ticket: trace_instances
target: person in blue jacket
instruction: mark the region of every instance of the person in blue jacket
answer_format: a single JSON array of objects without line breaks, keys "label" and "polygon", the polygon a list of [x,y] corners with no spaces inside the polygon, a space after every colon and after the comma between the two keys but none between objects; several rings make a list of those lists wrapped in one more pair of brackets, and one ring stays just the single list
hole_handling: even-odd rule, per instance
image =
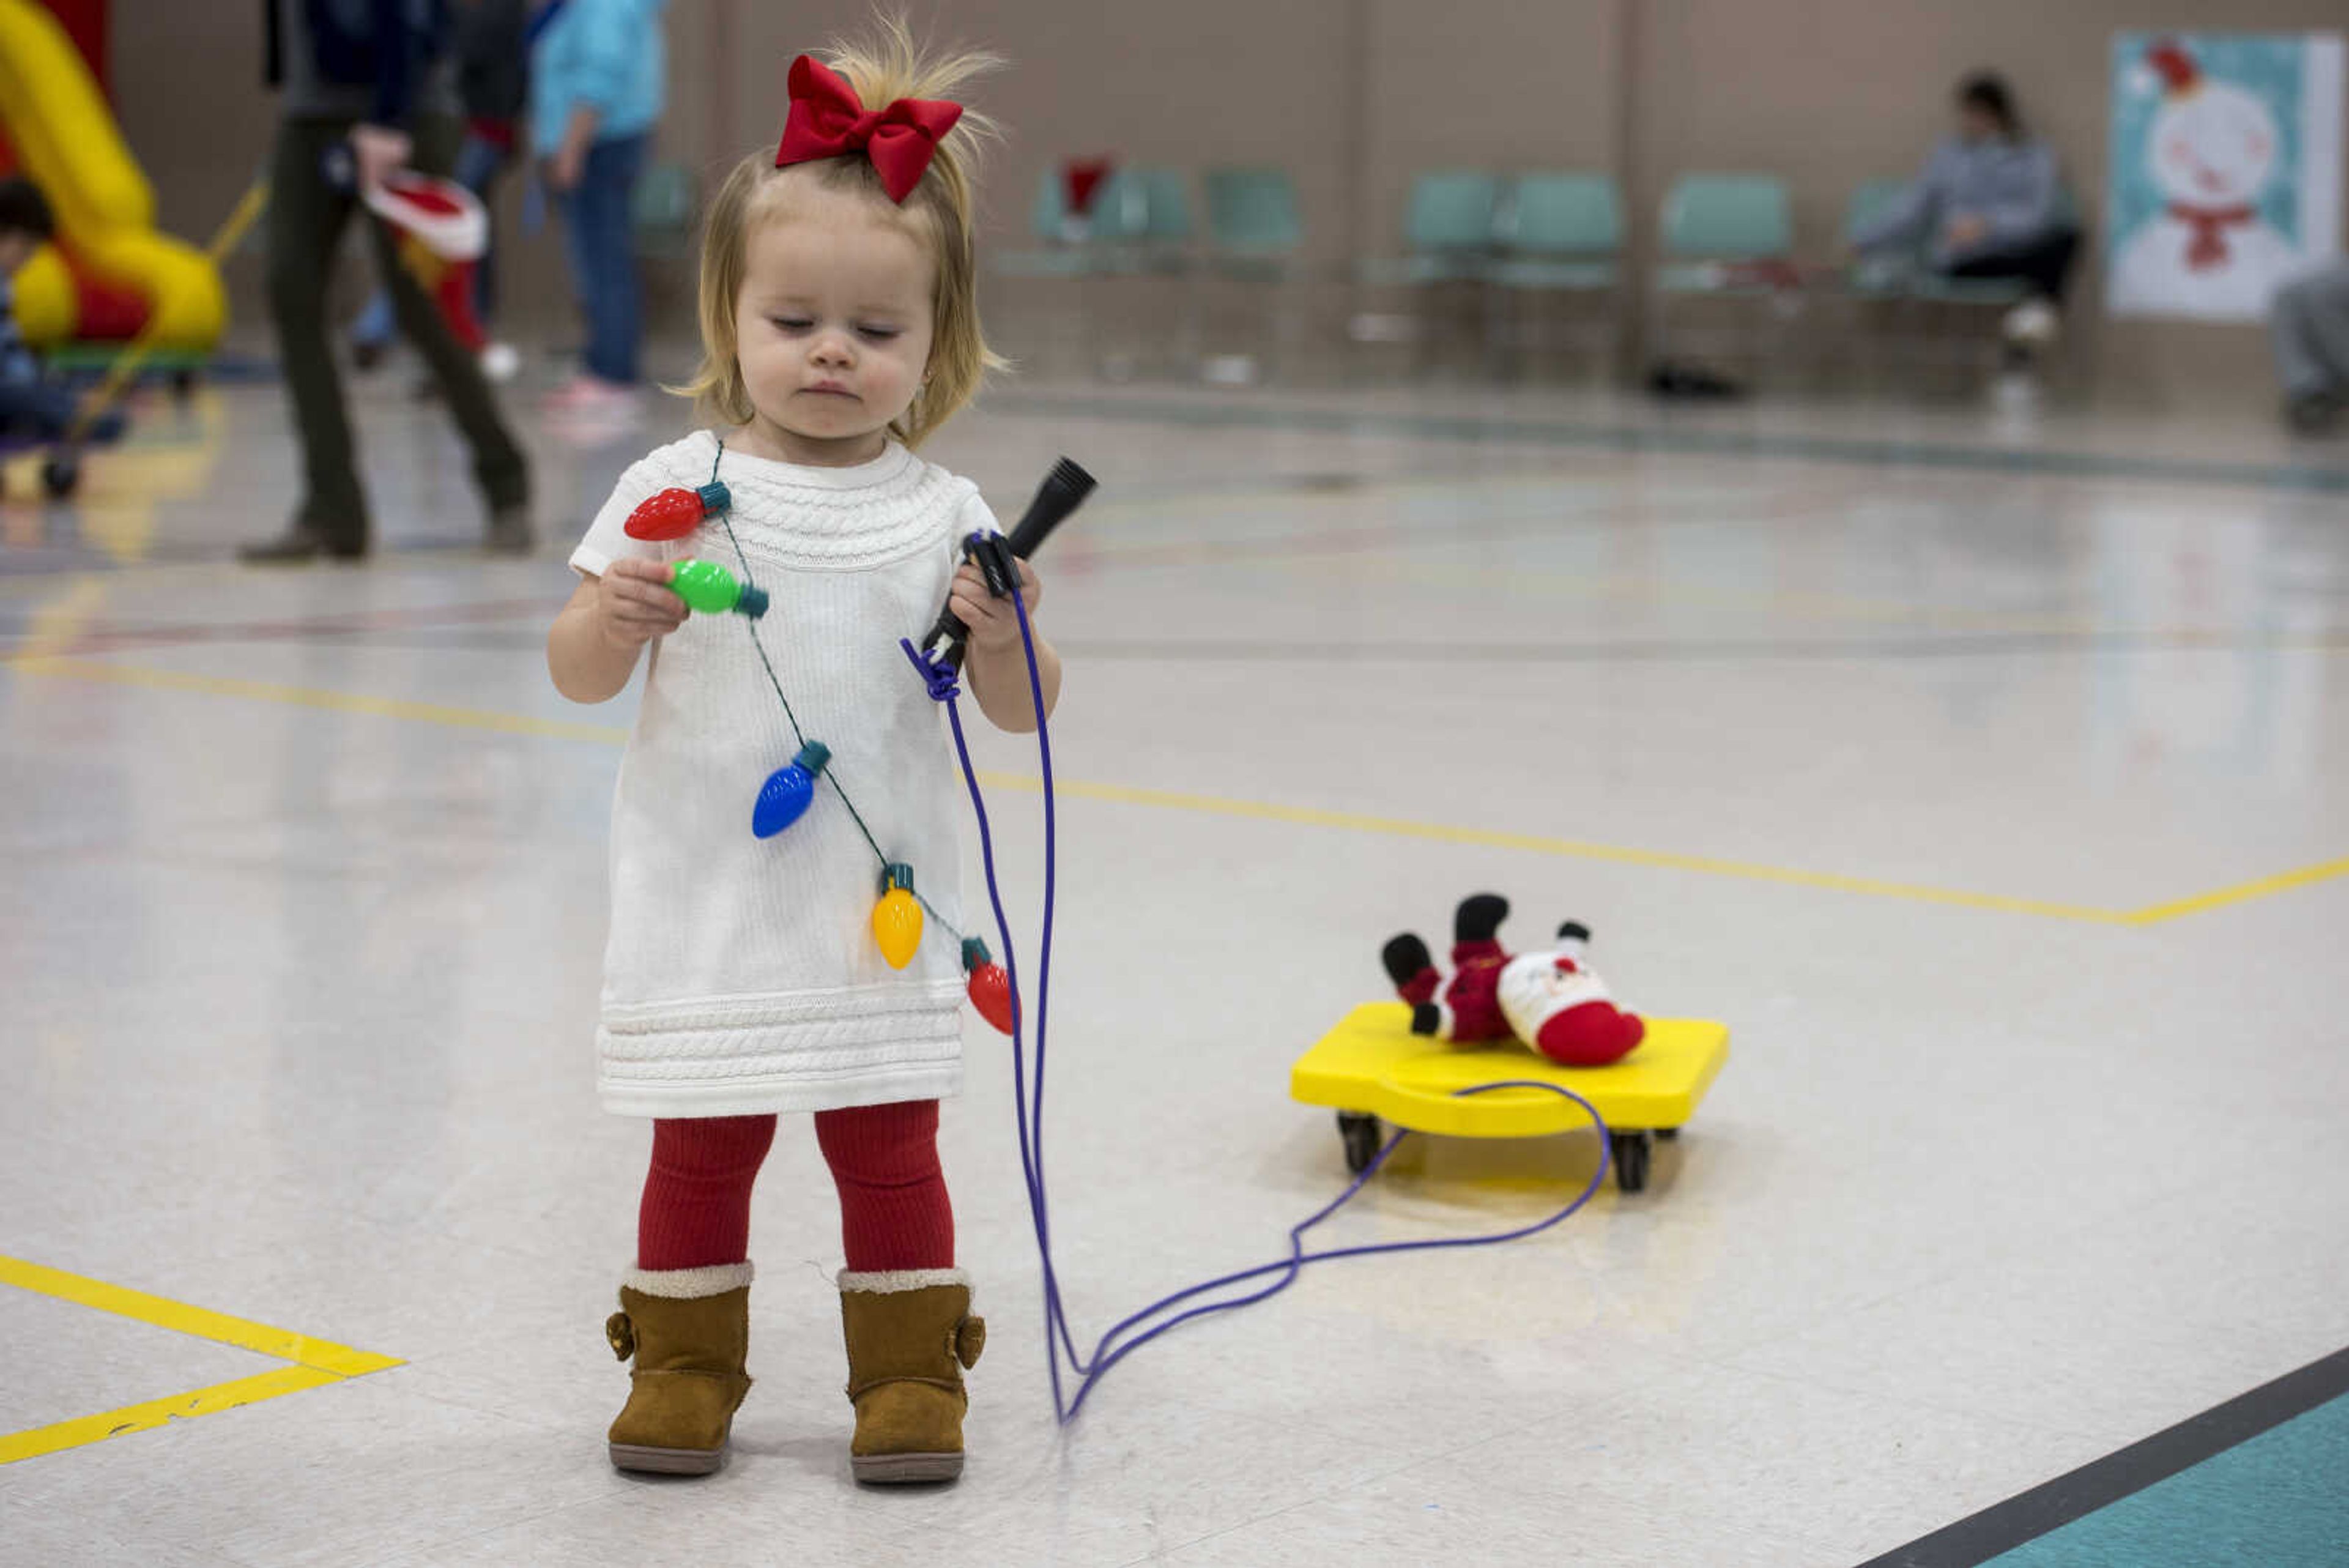
[{"label": "person in blue jacket", "polygon": [[549,397],[554,410],[633,414],[640,376],[641,302],[631,240],[631,197],[664,105],[664,48],[661,22],[665,0],[553,0],[533,18],[530,94],[533,147],[561,207],[574,281],[585,309],[587,339],[582,375]]},{"label": "person in blue jacket", "polygon": [[1938,144],[1922,173],[1899,200],[1851,237],[1860,255],[1920,248],[1926,264],[1945,277],[2019,281],[2030,295],[2006,319],[2006,334],[2018,359],[2053,337],[2081,236],[2067,207],[2055,153],[2045,142],[2027,133],[2007,83],[1987,71],[1969,77],[1957,88],[1957,133]]}]

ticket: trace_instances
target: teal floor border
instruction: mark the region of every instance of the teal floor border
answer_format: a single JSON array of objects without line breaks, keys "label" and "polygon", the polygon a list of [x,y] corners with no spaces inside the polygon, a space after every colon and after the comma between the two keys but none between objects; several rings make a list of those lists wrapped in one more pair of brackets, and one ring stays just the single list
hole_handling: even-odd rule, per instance
[{"label": "teal floor border", "polygon": [[2349,1563],[2349,1397],[2342,1397],[1991,1560],[1993,1568],[2125,1568],[2155,1563],[2254,1564],[2266,1568],[2329,1568]]},{"label": "teal floor border", "polygon": [[2125,1449],[1870,1561],[1861,1568],[2339,1568],[2349,1563],[2349,1349],[2344,1349]]},{"label": "teal floor border", "polygon": [[1174,424],[1200,428],[1246,428],[1462,442],[1506,441],[1595,450],[1764,458],[2047,477],[2122,480],[2269,489],[2323,494],[2349,493],[2349,464],[2239,462],[2012,449],[1900,440],[1872,441],[1650,425],[1591,424],[1509,417],[1388,413],[1259,404],[1208,404],[1173,400],[1107,398],[1098,400],[1009,392],[990,395],[983,405],[990,413]]}]

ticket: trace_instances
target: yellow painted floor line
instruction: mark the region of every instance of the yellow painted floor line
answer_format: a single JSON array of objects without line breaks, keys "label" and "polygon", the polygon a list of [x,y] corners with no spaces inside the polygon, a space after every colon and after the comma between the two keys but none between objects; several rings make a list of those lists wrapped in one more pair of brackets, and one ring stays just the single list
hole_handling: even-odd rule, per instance
[{"label": "yellow painted floor line", "polygon": [[0,1256],[0,1283],[153,1325],[285,1360],[293,1365],[185,1393],[12,1434],[0,1434],[0,1465],[88,1443],[398,1366],[400,1360],[9,1257]]},{"label": "yellow painted floor line", "polygon": [[354,1350],[349,1347],[9,1257],[0,1256],[0,1282],[147,1324],[303,1365],[336,1376],[358,1376],[400,1364],[395,1359]]},{"label": "yellow painted floor line", "polygon": [[2349,857],[2238,884],[2179,900],[2148,906],[2128,913],[2127,924],[2147,926],[2231,905],[2242,903],[2349,875]]},{"label": "yellow painted floor line", "polygon": [[[2348,876],[2349,859],[2330,861],[2180,899],[2128,909],[2005,896],[1698,856],[1267,803],[1062,779],[1059,788],[1068,797],[1616,863],[1768,882],[1864,896],[2113,926],[2143,927]],[[0,668],[15,672],[245,699],[521,735],[623,744],[626,728],[367,695],[333,690],[198,675],[105,660],[54,657],[0,658]],[[1036,776],[984,773],[981,781],[990,787],[1040,791]]]},{"label": "yellow painted floor line", "polygon": [[334,1375],[305,1366],[289,1366],[233,1381],[0,1437],[0,1466],[163,1426],[175,1419],[191,1418],[343,1380]]},{"label": "yellow painted floor line", "polygon": [[[2125,911],[1846,876],[1720,858],[1661,852],[1582,841],[1425,823],[1366,815],[1062,779],[1056,782],[1061,794],[1071,797],[1297,825],[1759,880],[1856,894],[2103,924],[2130,923]],[[988,787],[1041,792],[1040,778],[983,772],[980,781]]]},{"label": "yellow painted floor line", "polygon": [[626,728],[381,697],[333,690],[204,675],[88,659],[33,656],[0,659],[0,666],[20,674],[53,676],[112,684],[229,697],[536,737],[624,744],[628,732]]}]

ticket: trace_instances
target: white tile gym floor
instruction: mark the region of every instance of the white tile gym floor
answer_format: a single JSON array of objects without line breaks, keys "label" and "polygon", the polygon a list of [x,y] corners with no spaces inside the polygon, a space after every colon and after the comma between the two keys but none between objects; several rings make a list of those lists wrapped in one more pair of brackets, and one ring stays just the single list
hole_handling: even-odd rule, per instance
[{"label": "white tile gym floor", "polygon": [[[1010,516],[1062,452],[1102,485],[1040,560],[1070,681],[1053,734],[1063,794],[1050,1141],[1060,1264],[1081,1331],[1199,1277],[1267,1259],[1346,1179],[1330,1115],[1288,1099],[1288,1064],[1351,1005],[1383,993],[1379,945],[1406,927],[1441,938],[1463,893],[1506,892],[1524,939],[1580,918],[1618,993],[1647,1012],[1726,1021],[1733,1060],[1650,1186],[1506,1248],[1329,1264],[1270,1303],[1184,1330],[1117,1369],[1067,1432],[1052,1424],[1004,1048],[978,1025],[944,1139],[962,1243],[995,1334],[974,1380],[970,1470],[952,1491],[874,1495],[848,1481],[831,1196],[805,1125],[788,1126],[759,1192],[750,1395],[724,1473],[685,1486],[615,1475],[601,1435],[626,1386],[600,1330],[629,1246],[646,1128],[598,1112],[591,1086],[607,805],[630,698],[581,711],[553,692],[540,654],[570,543],[622,466],[666,430],[579,451],[535,431],[544,550],[528,562],[474,556],[475,508],[446,423],[381,388],[363,406],[380,549],[365,566],[256,572],[230,557],[292,504],[294,460],[274,387],[222,387],[151,417],[56,508],[14,474],[0,521],[0,836],[9,876],[0,943],[0,1559],[11,1563],[1848,1563],[1889,1550],[2349,1344],[2349,1083],[2339,981],[2349,857],[2349,456],[2240,426],[2054,415],[2017,431],[1974,414],[1789,409],[1681,417],[1568,395],[1006,388],[934,445]],[[1555,1209],[1596,1164],[1588,1138],[1413,1145],[1328,1229],[1348,1242],[1487,1231]],[[984,740],[1014,917],[1033,932],[1041,853],[1029,743]]]}]

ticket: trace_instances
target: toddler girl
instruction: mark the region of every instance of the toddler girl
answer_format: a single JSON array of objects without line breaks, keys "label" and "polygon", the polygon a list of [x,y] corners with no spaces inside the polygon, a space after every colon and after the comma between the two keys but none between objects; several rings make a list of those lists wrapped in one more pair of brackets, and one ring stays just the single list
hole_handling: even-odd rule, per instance
[{"label": "toddler girl", "polygon": [[[612,1462],[621,1469],[700,1474],[719,1468],[747,1376],[749,1194],[781,1112],[809,1111],[838,1189],[847,1265],[839,1278],[855,1425],[851,1466],[868,1483],[953,1479],[963,1466],[964,1370],[978,1358],[984,1331],[955,1260],[951,1210],[935,1146],[938,1098],[959,1089],[962,961],[948,921],[957,909],[958,780],[939,713],[897,647],[950,605],[970,630],[966,680],[984,713],[1009,731],[1034,728],[1032,700],[1017,617],[957,556],[962,540],[996,524],[972,483],[916,456],[913,449],[971,399],[991,363],[976,313],[969,141],[985,125],[943,99],[987,58],[922,58],[901,26],[888,25],[876,43],[794,62],[781,147],[738,164],[709,213],[698,287],[704,359],[690,389],[712,424],[631,466],[570,559],[582,580],[549,635],[548,659],[556,688],[576,701],[604,701],[624,688],[648,644],[647,689],[618,778],[610,858],[612,910],[598,1040],[600,1096],[609,1111],[654,1118],[636,1260],[606,1332],[618,1356],[635,1356],[630,1397],[608,1433]],[[721,564],[771,601],[764,615],[692,615],[667,584],[686,557]],[[875,898],[907,879],[933,913],[910,960],[876,945]],[[801,817],[776,830],[761,787],[796,761],[815,789]],[[1059,694],[1060,659],[1039,632],[1036,649],[1048,706]],[[627,525],[648,497],[681,488],[655,507],[673,526]],[[1023,595],[1032,616],[1042,590],[1023,564]]]}]

